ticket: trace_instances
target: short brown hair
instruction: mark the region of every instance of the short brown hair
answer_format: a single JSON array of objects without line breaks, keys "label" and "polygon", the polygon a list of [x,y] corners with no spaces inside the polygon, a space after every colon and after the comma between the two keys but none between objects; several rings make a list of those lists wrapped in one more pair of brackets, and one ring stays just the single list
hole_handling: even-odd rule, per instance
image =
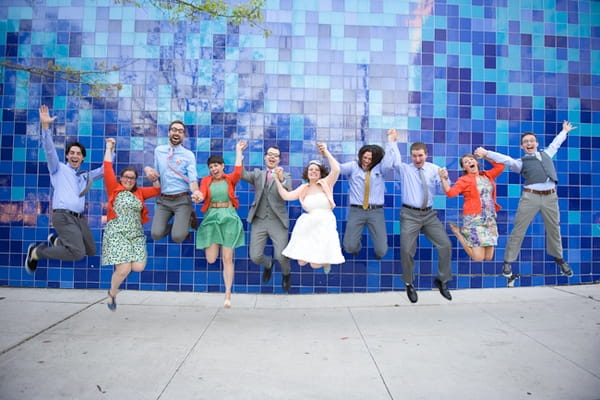
[{"label": "short brown hair", "polygon": [[414,149],[416,151],[420,150],[424,150],[425,153],[428,154],[427,147],[425,143],[421,142],[416,142],[411,145],[410,149],[411,153]]},{"label": "short brown hair", "polygon": [[537,143],[538,141],[537,137],[534,133],[530,132],[525,132],[521,135],[520,139],[521,145],[523,141],[523,138],[529,135],[533,136]]}]

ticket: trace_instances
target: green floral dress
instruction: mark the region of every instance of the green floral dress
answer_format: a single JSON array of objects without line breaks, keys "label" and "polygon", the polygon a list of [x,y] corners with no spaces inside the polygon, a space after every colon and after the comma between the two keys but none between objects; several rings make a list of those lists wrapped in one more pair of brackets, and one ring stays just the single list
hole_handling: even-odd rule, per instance
[{"label": "green floral dress", "polygon": [[[206,212],[202,222],[197,231],[196,240],[196,249],[204,249],[213,244],[218,244],[230,248],[236,248],[245,245],[245,237],[242,222],[236,210],[233,206],[226,208],[209,208]],[[229,202],[228,185],[226,181],[216,183],[210,183],[210,198],[204,201],[217,202]]]},{"label": "green floral dress", "polygon": [[102,265],[118,264],[132,262],[143,262],[147,260],[146,239],[142,226],[141,219],[142,204],[138,198],[130,191],[124,190],[117,194],[114,201],[114,210],[117,217],[108,221],[103,235],[102,248]]}]

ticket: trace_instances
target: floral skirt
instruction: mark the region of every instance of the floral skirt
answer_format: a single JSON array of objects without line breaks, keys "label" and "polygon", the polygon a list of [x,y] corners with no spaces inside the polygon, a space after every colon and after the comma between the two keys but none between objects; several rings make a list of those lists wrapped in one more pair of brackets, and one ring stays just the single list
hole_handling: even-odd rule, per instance
[{"label": "floral skirt", "polygon": [[461,232],[465,238],[469,247],[479,247],[496,246],[498,239],[498,231],[495,214],[485,212],[481,214],[473,214],[463,215],[463,225],[461,229]]}]

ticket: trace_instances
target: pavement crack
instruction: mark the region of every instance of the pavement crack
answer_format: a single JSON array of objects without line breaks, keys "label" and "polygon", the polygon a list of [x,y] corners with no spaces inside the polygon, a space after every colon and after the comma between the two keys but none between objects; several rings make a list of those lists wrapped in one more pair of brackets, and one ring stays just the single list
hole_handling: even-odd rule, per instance
[{"label": "pavement crack", "polygon": [[353,313],[351,308],[348,308],[349,313],[356,328],[364,345],[367,350],[370,357],[385,388],[385,389],[388,394],[389,398],[393,400],[393,396],[390,389],[376,360],[366,339]]},{"label": "pavement crack", "polygon": [[95,302],[89,304],[85,307],[71,314],[60,320],[33,334],[29,336],[17,343],[7,348],[0,351],[0,356],[1,356],[28,342],[33,339],[55,327],[70,319],[79,314],[87,310],[93,306],[103,301],[105,297],[103,297]]}]

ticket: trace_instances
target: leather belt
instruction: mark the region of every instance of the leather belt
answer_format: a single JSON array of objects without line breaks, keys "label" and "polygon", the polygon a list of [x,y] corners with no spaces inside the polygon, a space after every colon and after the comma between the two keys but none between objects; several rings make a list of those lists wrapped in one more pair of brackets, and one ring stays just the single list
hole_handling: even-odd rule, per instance
[{"label": "leather belt", "polygon": [[404,204],[401,206],[409,209],[424,212],[429,211],[433,208],[430,206],[431,207],[420,208],[411,206]]},{"label": "leather belt", "polygon": [[223,202],[211,202],[209,205],[210,208],[228,208],[232,206],[232,205],[231,201],[227,201]]},{"label": "leather belt", "polygon": [[[369,204],[365,210],[371,210],[383,208],[383,205],[375,205]],[[363,206],[361,205],[351,204],[351,207],[363,209]]]},{"label": "leather belt", "polygon": [[70,214],[78,218],[82,218],[83,217],[83,213],[79,213],[71,211],[72,210],[62,209],[54,209],[53,212]]},{"label": "leather belt", "polygon": [[538,190],[531,189],[527,188],[524,188],[523,191],[539,195],[549,195],[553,193],[555,193],[555,189],[543,190],[542,191]]},{"label": "leather belt", "polygon": [[181,192],[183,193],[173,194],[161,194],[161,197],[172,199],[182,197],[188,195],[188,192]]}]

